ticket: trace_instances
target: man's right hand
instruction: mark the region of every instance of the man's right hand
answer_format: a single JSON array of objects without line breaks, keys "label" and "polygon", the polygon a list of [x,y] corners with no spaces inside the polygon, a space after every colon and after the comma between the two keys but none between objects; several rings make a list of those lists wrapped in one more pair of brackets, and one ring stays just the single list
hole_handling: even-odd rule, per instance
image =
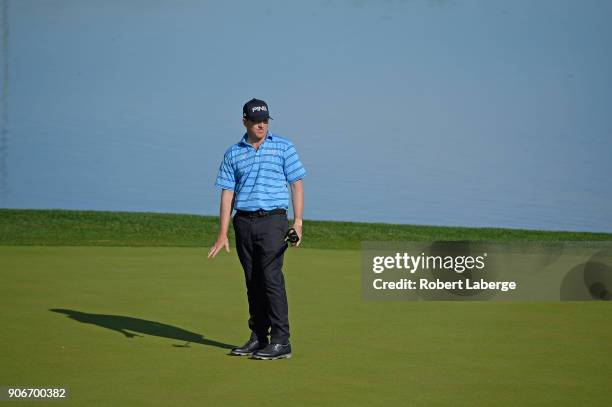
[{"label": "man's right hand", "polygon": [[229,253],[230,252],[229,245],[229,241],[226,234],[225,236],[220,236],[218,237],[216,242],[215,243],[211,248],[208,253],[208,258],[214,258],[217,254],[225,246],[225,250]]}]

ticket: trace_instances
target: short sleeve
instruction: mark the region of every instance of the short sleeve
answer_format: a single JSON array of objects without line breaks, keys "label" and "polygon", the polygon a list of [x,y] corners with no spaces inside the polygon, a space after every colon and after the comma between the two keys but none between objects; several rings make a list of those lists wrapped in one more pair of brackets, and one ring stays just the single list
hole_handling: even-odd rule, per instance
[{"label": "short sleeve", "polygon": [[285,150],[283,154],[284,162],[283,168],[286,179],[290,185],[306,176],[306,171],[293,144],[289,144],[289,146]]},{"label": "short sleeve", "polygon": [[236,185],[235,174],[233,167],[231,163],[231,155],[229,149],[225,154],[220,166],[216,180],[215,185],[220,188],[230,190],[234,190]]}]

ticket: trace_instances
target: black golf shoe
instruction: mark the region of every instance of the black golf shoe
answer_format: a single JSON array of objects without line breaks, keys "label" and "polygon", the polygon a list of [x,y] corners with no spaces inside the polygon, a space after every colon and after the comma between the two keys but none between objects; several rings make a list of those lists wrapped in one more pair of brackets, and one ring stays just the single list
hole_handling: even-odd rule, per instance
[{"label": "black golf shoe", "polygon": [[292,356],[291,351],[291,347],[290,343],[284,344],[279,344],[271,343],[263,349],[259,350],[252,355],[252,359],[269,360],[273,360],[278,359],[289,358]]},{"label": "black golf shoe", "polygon": [[259,350],[264,349],[268,344],[268,342],[261,342],[255,338],[250,338],[244,345],[240,347],[233,348],[230,353],[230,355],[237,356],[251,356],[255,352]]}]

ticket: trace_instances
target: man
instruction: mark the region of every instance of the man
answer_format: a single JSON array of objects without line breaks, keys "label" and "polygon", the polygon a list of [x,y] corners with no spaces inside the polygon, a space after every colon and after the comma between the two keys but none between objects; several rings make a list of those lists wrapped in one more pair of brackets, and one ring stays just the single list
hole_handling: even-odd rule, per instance
[{"label": "man", "polygon": [[243,123],[247,131],[242,139],[227,150],[221,163],[215,185],[222,188],[220,210],[220,227],[217,239],[207,256],[212,259],[223,247],[229,253],[228,225],[232,209],[238,210],[233,219],[238,255],[244,271],[250,315],[248,325],[251,331],[251,337],[244,345],[233,349],[230,354],[238,356],[250,356],[256,359],[278,359],[291,357],[291,346],[289,340],[288,306],[282,269],[284,252],[287,247],[285,237],[288,230],[287,214],[289,198],[287,183],[291,189],[294,215],[293,227],[300,239],[295,245],[300,245],[302,235],[303,193],[302,179],[306,173],[292,142],[269,131],[269,112],[267,104],[263,100],[252,99],[243,106]]}]

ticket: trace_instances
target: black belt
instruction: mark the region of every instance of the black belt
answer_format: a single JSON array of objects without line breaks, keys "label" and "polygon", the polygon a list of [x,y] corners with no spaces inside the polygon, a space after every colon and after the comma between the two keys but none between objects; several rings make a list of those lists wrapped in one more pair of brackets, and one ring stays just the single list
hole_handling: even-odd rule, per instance
[{"label": "black belt", "polygon": [[252,218],[255,217],[263,217],[271,215],[284,214],[286,214],[286,210],[281,208],[277,208],[269,211],[263,210],[251,211],[247,211],[237,210],[237,215],[242,216],[247,216]]}]

